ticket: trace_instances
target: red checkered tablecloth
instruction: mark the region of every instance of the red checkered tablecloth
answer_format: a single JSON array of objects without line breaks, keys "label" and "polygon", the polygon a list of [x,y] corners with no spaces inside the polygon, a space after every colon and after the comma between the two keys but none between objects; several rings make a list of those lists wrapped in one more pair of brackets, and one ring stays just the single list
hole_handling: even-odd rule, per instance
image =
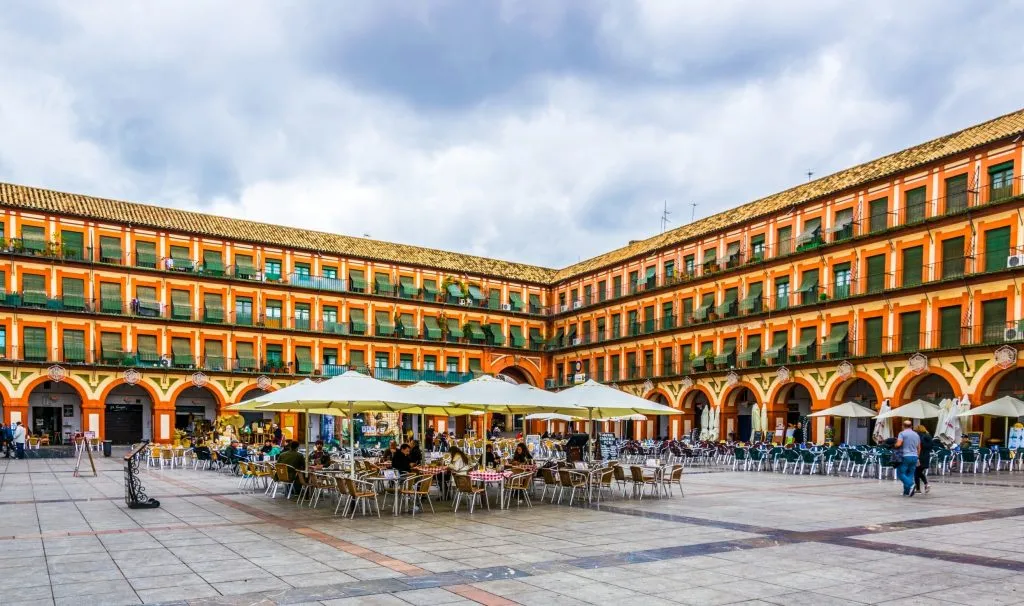
[{"label": "red checkered tablecloth", "polygon": [[446,466],[433,466],[424,465],[420,466],[416,466],[415,469],[419,472],[426,475],[438,475],[443,473],[448,470]]},{"label": "red checkered tablecloth", "polygon": [[468,474],[471,479],[475,481],[486,482],[497,482],[502,481],[504,478],[512,476],[511,472],[477,471],[473,471]]}]

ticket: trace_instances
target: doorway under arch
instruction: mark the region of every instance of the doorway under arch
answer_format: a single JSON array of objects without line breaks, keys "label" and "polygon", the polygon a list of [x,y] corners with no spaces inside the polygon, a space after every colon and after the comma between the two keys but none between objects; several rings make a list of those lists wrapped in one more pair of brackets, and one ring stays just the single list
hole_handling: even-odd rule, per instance
[{"label": "doorway under arch", "polygon": [[749,440],[752,436],[752,428],[753,424],[752,417],[753,405],[758,403],[756,396],[752,390],[745,386],[739,386],[730,392],[728,402],[735,406],[737,417],[736,434],[735,438],[742,441]]},{"label": "doorway under arch", "polygon": [[81,394],[66,382],[44,381],[31,390],[28,397],[28,430],[35,436],[47,436],[51,444],[66,443],[71,436],[84,429]]},{"label": "doorway under arch", "polygon": [[[662,438],[670,436],[670,416],[666,415],[659,415],[651,419],[649,416],[648,425],[656,427],[655,435],[650,437],[657,437]],[[645,399],[666,406],[671,406],[668,400],[662,393],[654,393]]]},{"label": "doorway under arch", "polygon": [[218,407],[218,400],[214,393],[206,387],[190,386],[179,393],[174,403],[175,407],[175,429],[198,432],[200,426],[204,428],[207,424],[211,425],[216,419]]},{"label": "doorway under arch", "polygon": [[914,386],[911,392],[910,400],[921,399],[937,404],[943,399],[956,397],[954,389],[947,379],[938,374],[933,373],[927,375]]},{"label": "doorway under arch", "polygon": [[785,411],[787,425],[793,425],[803,422],[803,418],[811,413],[813,400],[808,388],[802,384],[793,382],[793,384],[781,390],[776,399],[777,410]]},{"label": "doorway under arch", "polygon": [[151,396],[143,387],[126,383],[117,386],[109,392],[105,399],[104,432],[105,439],[110,440],[116,444],[133,444],[145,439],[152,439],[153,402]]},{"label": "doorway under arch", "polygon": [[685,418],[690,415],[684,415],[684,423],[689,423],[691,428],[687,431],[684,425],[684,430],[688,433],[693,441],[699,440],[701,429],[701,417],[704,410],[711,407],[710,400],[705,392],[699,389],[695,389],[690,393],[683,400],[684,408],[693,408],[693,413],[691,418]]}]

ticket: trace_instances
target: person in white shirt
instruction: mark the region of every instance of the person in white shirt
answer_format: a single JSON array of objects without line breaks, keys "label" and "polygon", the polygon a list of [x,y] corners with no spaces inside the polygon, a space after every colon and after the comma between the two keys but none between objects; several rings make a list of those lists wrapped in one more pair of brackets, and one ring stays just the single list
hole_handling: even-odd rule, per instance
[{"label": "person in white shirt", "polygon": [[21,459],[25,459],[25,445],[27,437],[27,433],[25,428],[20,421],[16,423],[13,435],[13,439],[15,443],[16,451],[16,458]]}]

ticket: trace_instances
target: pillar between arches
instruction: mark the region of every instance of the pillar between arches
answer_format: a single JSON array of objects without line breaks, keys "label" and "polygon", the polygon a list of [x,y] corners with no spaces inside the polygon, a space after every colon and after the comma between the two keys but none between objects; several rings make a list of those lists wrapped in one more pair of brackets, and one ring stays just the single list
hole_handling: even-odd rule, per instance
[{"label": "pillar between arches", "polygon": [[161,402],[152,402],[153,410],[153,423],[152,428],[153,442],[164,444],[173,443],[175,423],[175,407],[173,403],[160,401]]},{"label": "pillar between arches", "polygon": [[5,423],[12,424],[19,421],[27,426],[28,422],[28,407],[26,399],[13,399],[5,402],[4,401]]},{"label": "pillar between arches", "polygon": [[81,430],[84,432],[93,432],[100,440],[105,439],[105,406],[103,402],[97,399],[83,399],[81,406],[82,419],[81,422]]}]

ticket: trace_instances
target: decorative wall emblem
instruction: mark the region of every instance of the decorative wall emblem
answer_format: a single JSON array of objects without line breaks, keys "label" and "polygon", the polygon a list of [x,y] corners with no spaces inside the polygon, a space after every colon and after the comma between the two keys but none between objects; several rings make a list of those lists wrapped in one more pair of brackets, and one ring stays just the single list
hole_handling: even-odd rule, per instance
[{"label": "decorative wall emblem", "polygon": [[645,393],[650,391],[654,389],[654,385],[652,381],[653,380],[648,379],[643,383],[642,388],[642,392]]},{"label": "decorative wall emblem", "polygon": [[1016,365],[1018,356],[1018,352],[1016,348],[1006,345],[1004,345],[995,350],[995,363],[1001,368],[1006,369]]},{"label": "decorative wall emblem", "polygon": [[271,387],[272,382],[270,378],[264,375],[260,375],[256,380],[256,384],[259,389],[266,391]]},{"label": "decorative wall emblem", "polygon": [[849,379],[854,373],[854,368],[853,364],[848,361],[844,361],[837,365],[836,371],[839,377],[843,380]]},{"label": "decorative wall emblem", "polygon": [[777,368],[776,374],[776,378],[780,383],[784,383],[788,382],[791,378],[791,374],[789,369],[784,366]]},{"label": "decorative wall emblem", "polygon": [[66,378],[67,374],[66,369],[59,365],[52,365],[47,370],[47,375],[50,380],[54,382],[62,382]]},{"label": "decorative wall emblem", "polygon": [[682,379],[680,384],[683,391],[688,390],[693,387],[694,383],[692,379],[688,375]]},{"label": "decorative wall emblem", "polygon": [[729,387],[736,385],[739,382],[740,378],[738,374],[734,371],[730,371],[726,376],[726,382]]},{"label": "decorative wall emblem", "polygon": [[207,375],[201,372],[196,372],[191,375],[191,381],[194,386],[199,387],[204,387],[210,381]]},{"label": "decorative wall emblem", "polygon": [[909,357],[909,369],[915,374],[921,374],[928,368],[928,357],[919,352]]},{"label": "decorative wall emblem", "polygon": [[132,368],[124,371],[123,376],[124,382],[130,385],[136,385],[141,381],[142,377],[141,373],[137,369]]}]

